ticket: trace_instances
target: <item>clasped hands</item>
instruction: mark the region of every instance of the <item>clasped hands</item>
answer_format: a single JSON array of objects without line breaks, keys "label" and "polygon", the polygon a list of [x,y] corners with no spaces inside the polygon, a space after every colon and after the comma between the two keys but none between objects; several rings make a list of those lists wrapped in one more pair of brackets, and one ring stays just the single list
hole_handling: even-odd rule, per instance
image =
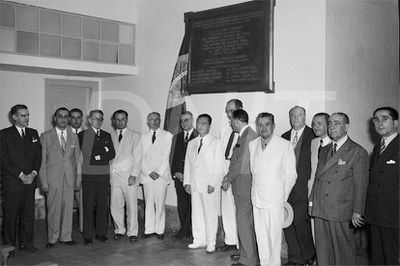
[{"label": "clasped hands", "polygon": [[27,175],[23,173],[21,173],[21,175],[19,177],[21,180],[23,184],[29,185],[33,182],[34,178],[38,175],[34,172],[31,172],[31,173]]},{"label": "clasped hands", "polygon": [[227,178],[227,177],[226,175],[223,179],[222,184],[222,189],[225,191],[227,191],[230,187],[231,184]]}]

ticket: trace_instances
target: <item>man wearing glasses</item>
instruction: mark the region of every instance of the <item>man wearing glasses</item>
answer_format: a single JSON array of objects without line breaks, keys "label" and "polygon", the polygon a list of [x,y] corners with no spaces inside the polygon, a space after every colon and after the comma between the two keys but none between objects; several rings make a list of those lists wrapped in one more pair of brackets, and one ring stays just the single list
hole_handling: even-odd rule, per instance
[{"label": "man wearing glasses", "polygon": [[[108,195],[110,176],[110,172],[109,161],[115,157],[115,150],[109,133],[101,129],[103,121],[103,112],[100,110],[92,110],[89,115],[88,121],[90,125],[88,129],[79,133],[79,141],[83,157],[82,174],[83,204],[83,235],[85,245],[92,245],[92,239],[94,230],[93,225],[95,224],[96,239],[102,242],[108,242],[107,234],[108,208]],[[95,218],[95,223],[92,219]],[[94,217],[94,212],[96,216]]]}]

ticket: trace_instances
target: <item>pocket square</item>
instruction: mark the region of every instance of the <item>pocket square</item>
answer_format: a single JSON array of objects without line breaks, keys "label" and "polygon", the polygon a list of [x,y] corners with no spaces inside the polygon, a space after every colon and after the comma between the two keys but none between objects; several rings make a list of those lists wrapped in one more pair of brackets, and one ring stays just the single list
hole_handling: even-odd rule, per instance
[{"label": "pocket square", "polygon": [[75,145],[71,145],[71,148],[75,148],[76,146]]},{"label": "pocket square", "polygon": [[344,165],[347,163],[340,158],[338,162],[338,165]]},{"label": "pocket square", "polygon": [[34,143],[38,141],[38,139],[34,138],[32,139],[32,143]]},{"label": "pocket square", "polygon": [[396,164],[396,161],[392,160],[390,160],[385,163],[387,164]]}]

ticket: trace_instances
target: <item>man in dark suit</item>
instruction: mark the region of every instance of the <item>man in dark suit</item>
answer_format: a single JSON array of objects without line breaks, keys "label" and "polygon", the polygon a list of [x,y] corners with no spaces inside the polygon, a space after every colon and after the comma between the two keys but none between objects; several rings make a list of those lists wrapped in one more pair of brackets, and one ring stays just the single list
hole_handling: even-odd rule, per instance
[{"label": "man in dark suit", "polygon": [[367,193],[365,216],[366,222],[370,224],[371,238],[371,264],[376,265],[399,265],[400,252],[399,243],[399,228],[400,224],[399,219],[399,154],[398,113],[394,108],[388,107],[382,107],[375,110],[373,120],[376,132],[381,136],[381,142],[375,146],[371,158],[369,174],[369,183]]},{"label": "man in dark suit", "polygon": [[289,196],[288,201],[293,208],[294,214],[294,221],[288,228],[284,229],[285,236],[288,246],[288,265],[299,264],[312,264],[315,259],[315,253],[311,230],[311,220],[307,213],[308,195],[308,189],[307,185],[311,175],[311,142],[315,137],[312,129],[305,124],[306,116],[306,110],[300,106],[294,106],[289,112],[289,118],[292,129],[283,134],[281,137],[291,142],[295,152],[296,160],[296,168],[298,176],[295,184]]},{"label": "man in dark suit", "polygon": [[329,119],[329,134],[332,140],[332,145],[325,146],[321,150],[314,182],[310,197],[309,208],[310,213],[315,219],[315,233],[316,249],[318,264],[323,265],[356,265],[356,243],[353,230],[349,227],[360,227],[364,223],[363,218],[368,181],[368,155],[367,151],[348,137],[347,133],[349,126],[349,119],[347,115],[343,113],[333,113]]},{"label": "man in dark suit", "polygon": [[171,167],[171,173],[174,179],[177,196],[177,203],[178,211],[181,227],[177,234],[173,235],[172,239],[176,240],[185,237],[190,237],[191,231],[191,198],[190,194],[186,193],[183,185],[184,171],[184,167],[186,151],[188,142],[198,136],[197,130],[193,128],[193,116],[191,112],[186,111],[181,114],[180,119],[180,124],[183,131],[174,136],[172,142],[172,147],[175,147],[171,151],[171,156],[172,160]]},{"label": "man in dark suit", "polygon": [[223,179],[222,186],[226,192],[232,184],[232,191],[236,207],[236,219],[239,243],[239,254],[234,254],[231,256],[232,260],[236,260],[239,262],[233,265],[256,265],[258,261],[257,248],[254,227],[253,207],[251,201],[251,182],[250,163],[249,142],[257,138],[258,136],[256,132],[248,125],[249,118],[247,112],[242,109],[240,109],[233,112],[231,123],[233,131],[239,134],[239,138],[234,148],[228,172]]},{"label": "man in dark suit", "polygon": [[[110,176],[110,168],[109,161],[115,157],[115,152],[111,137],[109,133],[101,129],[103,121],[103,112],[100,110],[92,110],[89,115],[88,121],[91,126],[86,130],[79,133],[79,141],[83,157],[82,174],[83,204],[83,234],[85,245],[92,245],[93,225],[95,225],[96,239],[102,242],[108,242],[107,233],[108,209],[108,196]],[[95,207],[95,223],[93,221]]]},{"label": "man in dark suit", "polygon": [[[10,113],[14,125],[8,128],[1,130],[1,162],[2,184],[4,203],[4,244],[10,244],[14,246],[17,244],[16,237],[18,229],[18,245],[20,249],[35,252],[36,248],[33,245],[34,212],[35,206],[35,190],[37,186],[37,175],[39,171],[41,163],[41,147],[38,132],[34,129],[27,127],[29,122],[29,112],[27,106],[19,104],[12,107]],[[14,256],[14,250],[9,256]]]}]

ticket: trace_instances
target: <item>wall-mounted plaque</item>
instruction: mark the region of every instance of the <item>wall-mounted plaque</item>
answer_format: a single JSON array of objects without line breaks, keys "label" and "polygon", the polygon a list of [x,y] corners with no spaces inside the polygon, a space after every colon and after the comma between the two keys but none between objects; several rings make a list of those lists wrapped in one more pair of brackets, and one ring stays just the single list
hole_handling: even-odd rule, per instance
[{"label": "wall-mounted plaque", "polygon": [[189,68],[189,85],[187,89],[189,94],[208,93],[263,91],[269,93],[273,93],[273,72],[272,43],[273,21],[273,0],[264,0],[243,3],[235,5],[198,12],[185,13],[186,27],[190,27]]}]

